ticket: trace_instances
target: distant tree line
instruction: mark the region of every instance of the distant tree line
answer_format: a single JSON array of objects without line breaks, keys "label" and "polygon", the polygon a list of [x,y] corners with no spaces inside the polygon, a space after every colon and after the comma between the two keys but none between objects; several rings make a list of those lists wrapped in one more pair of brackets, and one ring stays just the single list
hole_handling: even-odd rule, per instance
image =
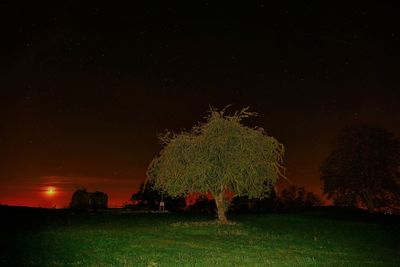
[{"label": "distant tree line", "polygon": [[[239,197],[233,197],[230,209],[231,212],[268,212],[275,211],[298,210],[321,205],[322,201],[320,197],[314,193],[306,191],[304,187],[291,186],[282,190],[278,195],[274,189],[271,191],[269,197],[261,199],[255,198],[248,198],[247,196]],[[205,195],[200,195],[193,205],[186,205],[185,197],[172,198],[167,196],[163,196],[159,191],[155,189],[152,183],[142,183],[138,192],[132,195],[130,204],[125,205],[125,209],[138,210],[158,210],[159,208],[160,201],[166,202],[165,203],[166,210],[175,212],[178,211],[185,211],[189,212],[214,214],[216,210],[216,206],[214,200]]]},{"label": "distant tree line", "polygon": [[[291,186],[284,189],[279,193],[274,189],[271,190],[269,197],[260,199],[258,198],[250,198],[246,196],[233,198],[232,202],[232,206],[230,210],[233,212],[253,212],[257,213],[270,212],[289,211],[300,210],[322,205],[322,201],[319,196],[312,192],[306,191],[304,187]],[[197,206],[202,207],[206,205],[204,204],[199,205],[197,202],[194,206],[194,209],[197,210]],[[209,206],[212,206],[212,201],[208,200],[210,202]],[[202,200],[204,203],[207,199],[202,198]]]}]

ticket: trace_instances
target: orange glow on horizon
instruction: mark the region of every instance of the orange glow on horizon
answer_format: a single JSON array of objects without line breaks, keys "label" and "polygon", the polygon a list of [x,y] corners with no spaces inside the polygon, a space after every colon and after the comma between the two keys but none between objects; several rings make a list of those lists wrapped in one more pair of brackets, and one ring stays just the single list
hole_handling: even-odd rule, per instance
[{"label": "orange glow on horizon", "polygon": [[48,187],[46,190],[46,195],[50,196],[54,196],[56,193],[56,189],[53,187]]},{"label": "orange glow on horizon", "polygon": [[79,188],[86,188],[91,192],[100,191],[105,193],[109,196],[108,205],[111,207],[120,207],[129,202],[132,194],[139,190],[140,184],[143,180],[138,180],[125,178],[119,179],[111,179],[100,177],[73,177],[75,178],[60,176],[49,175],[41,177],[34,177],[26,183],[24,182],[4,186],[0,180],[0,205],[37,207],[46,208],[68,208],[73,194]]}]

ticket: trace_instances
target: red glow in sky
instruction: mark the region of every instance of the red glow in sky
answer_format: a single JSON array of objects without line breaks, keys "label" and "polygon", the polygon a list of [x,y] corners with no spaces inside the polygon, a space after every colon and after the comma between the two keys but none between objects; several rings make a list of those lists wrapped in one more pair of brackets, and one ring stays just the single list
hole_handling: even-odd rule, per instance
[{"label": "red glow in sky", "polygon": [[[139,187],[139,183],[133,179],[123,179],[91,177],[74,177],[52,176],[46,176],[44,177],[22,180],[17,184],[2,185],[0,188],[0,204],[23,206],[27,206],[51,208],[61,208],[68,207],[73,193],[77,188],[86,188],[89,192],[100,191],[106,193],[109,197],[109,206],[114,207],[119,207],[128,202],[131,196]],[[30,181],[41,181],[39,184]]]}]

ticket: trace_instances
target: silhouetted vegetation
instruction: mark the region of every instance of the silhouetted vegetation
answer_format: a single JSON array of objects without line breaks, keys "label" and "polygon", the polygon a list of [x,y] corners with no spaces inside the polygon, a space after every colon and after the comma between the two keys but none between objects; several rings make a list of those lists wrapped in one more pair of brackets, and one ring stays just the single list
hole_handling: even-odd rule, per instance
[{"label": "silhouetted vegetation", "polygon": [[108,198],[107,194],[98,191],[91,193],[92,192],[87,192],[86,189],[78,189],[73,193],[72,198],[70,204],[70,208],[73,209],[81,210],[94,209],[103,209],[108,207]]},{"label": "silhouetted vegetation", "polygon": [[276,192],[274,188],[272,188],[270,193],[269,196],[261,199],[257,198],[251,198],[250,200],[248,196],[237,197],[233,198],[232,203],[231,210],[234,212],[253,212],[257,213],[262,212],[269,212],[274,211],[277,209],[278,205],[278,198],[276,194]]},{"label": "silhouetted vegetation", "polygon": [[197,192],[204,194],[211,193],[215,201],[219,223],[227,223],[226,212],[231,204],[227,193],[232,193],[235,197],[247,196],[251,198],[262,198],[268,195],[272,187],[282,174],[283,168],[282,164],[284,152],[284,147],[274,138],[266,135],[263,129],[258,127],[250,128],[240,123],[245,118],[257,115],[244,109],[232,115],[226,115],[225,110],[219,111],[211,108],[209,115],[204,123],[198,123],[191,131],[178,134],[168,132],[160,138],[163,148],[159,155],[151,163],[147,172],[148,179],[154,182],[157,189],[172,196],[185,196],[190,193]]},{"label": "silhouetted vegetation", "polygon": [[214,200],[210,199],[206,196],[205,195],[201,195],[196,201],[196,202],[188,207],[188,211],[190,212],[202,214],[210,214],[214,215],[216,211],[216,205]]},{"label": "silhouetted vegetation", "polygon": [[297,210],[305,208],[320,206],[322,202],[321,198],[313,192],[307,192],[304,187],[289,186],[291,187],[283,189],[279,196],[278,203],[278,209],[283,210]]},{"label": "silhouetted vegetation", "polygon": [[[322,202],[321,198],[314,193],[306,191],[303,187],[292,186],[284,189],[278,196],[274,188],[271,191],[269,196],[261,199],[257,198],[250,199],[246,196],[238,197],[234,197],[229,210],[234,213],[239,212],[263,213],[268,212],[296,211],[313,207],[320,206]],[[160,192],[154,188],[150,182],[146,184],[142,183],[138,192],[132,195],[130,204],[125,205],[125,209],[146,211],[147,210],[158,210],[161,198],[165,203],[166,210],[174,212],[181,211],[189,212],[199,214],[210,214],[214,215],[216,212],[216,205],[214,200],[207,195],[199,195],[193,204],[186,205],[185,197],[173,198],[166,196],[162,197]]]},{"label": "silhouetted vegetation", "polygon": [[165,209],[168,211],[180,211],[184,210],[186,205],[185,198],[181,196],[173,198],[167,195],[161,193],[161,192],[154,188],[154,182],[149,181],[141,184],[138,192],[132,195],[131,200],[131,204],[126,205],[125,208],[133,210],[158,210],[160,209],[159,205],[162,200],[165,204]]},{"label": "silhouetted vegetation", "polygon": [[242,212],[255,212],[257,213],[262,212],[285,211],[301,210],[312,207],[320,206],[322,202],[321,198],[314,193],[306,191],[303,187],[291,186],[282,190],[280,194],[277,194],[275,190],[271,191],[270,197],[262,199],[250,199],[247,197],[234,198],[232,208],[233,211]]},{"label": "silhouetted vegetation", "polygon": [[364,206],[370,211],[378,210],[393,207],[399,207],[400,187],[399,181],[400,173],[400,141],[394,135],[383,128],[378,126],[364,125],[356,125],[358,126],[346,127],[340,137],[336,148],[324,162],[321,168],[322,176],[324,183],[324,191],[333,201],[335,205],[344,206]]}]

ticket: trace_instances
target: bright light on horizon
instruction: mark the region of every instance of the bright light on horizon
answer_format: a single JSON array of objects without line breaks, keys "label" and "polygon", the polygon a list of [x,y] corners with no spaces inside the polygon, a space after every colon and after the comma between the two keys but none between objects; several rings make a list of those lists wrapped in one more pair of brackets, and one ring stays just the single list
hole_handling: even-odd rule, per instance
[{"label": "bright light on horizon", "polygon": [[46,191],[46,193],[48,196],[52,196],[56,194],[56,189],[53,187],[48,187]]}]

